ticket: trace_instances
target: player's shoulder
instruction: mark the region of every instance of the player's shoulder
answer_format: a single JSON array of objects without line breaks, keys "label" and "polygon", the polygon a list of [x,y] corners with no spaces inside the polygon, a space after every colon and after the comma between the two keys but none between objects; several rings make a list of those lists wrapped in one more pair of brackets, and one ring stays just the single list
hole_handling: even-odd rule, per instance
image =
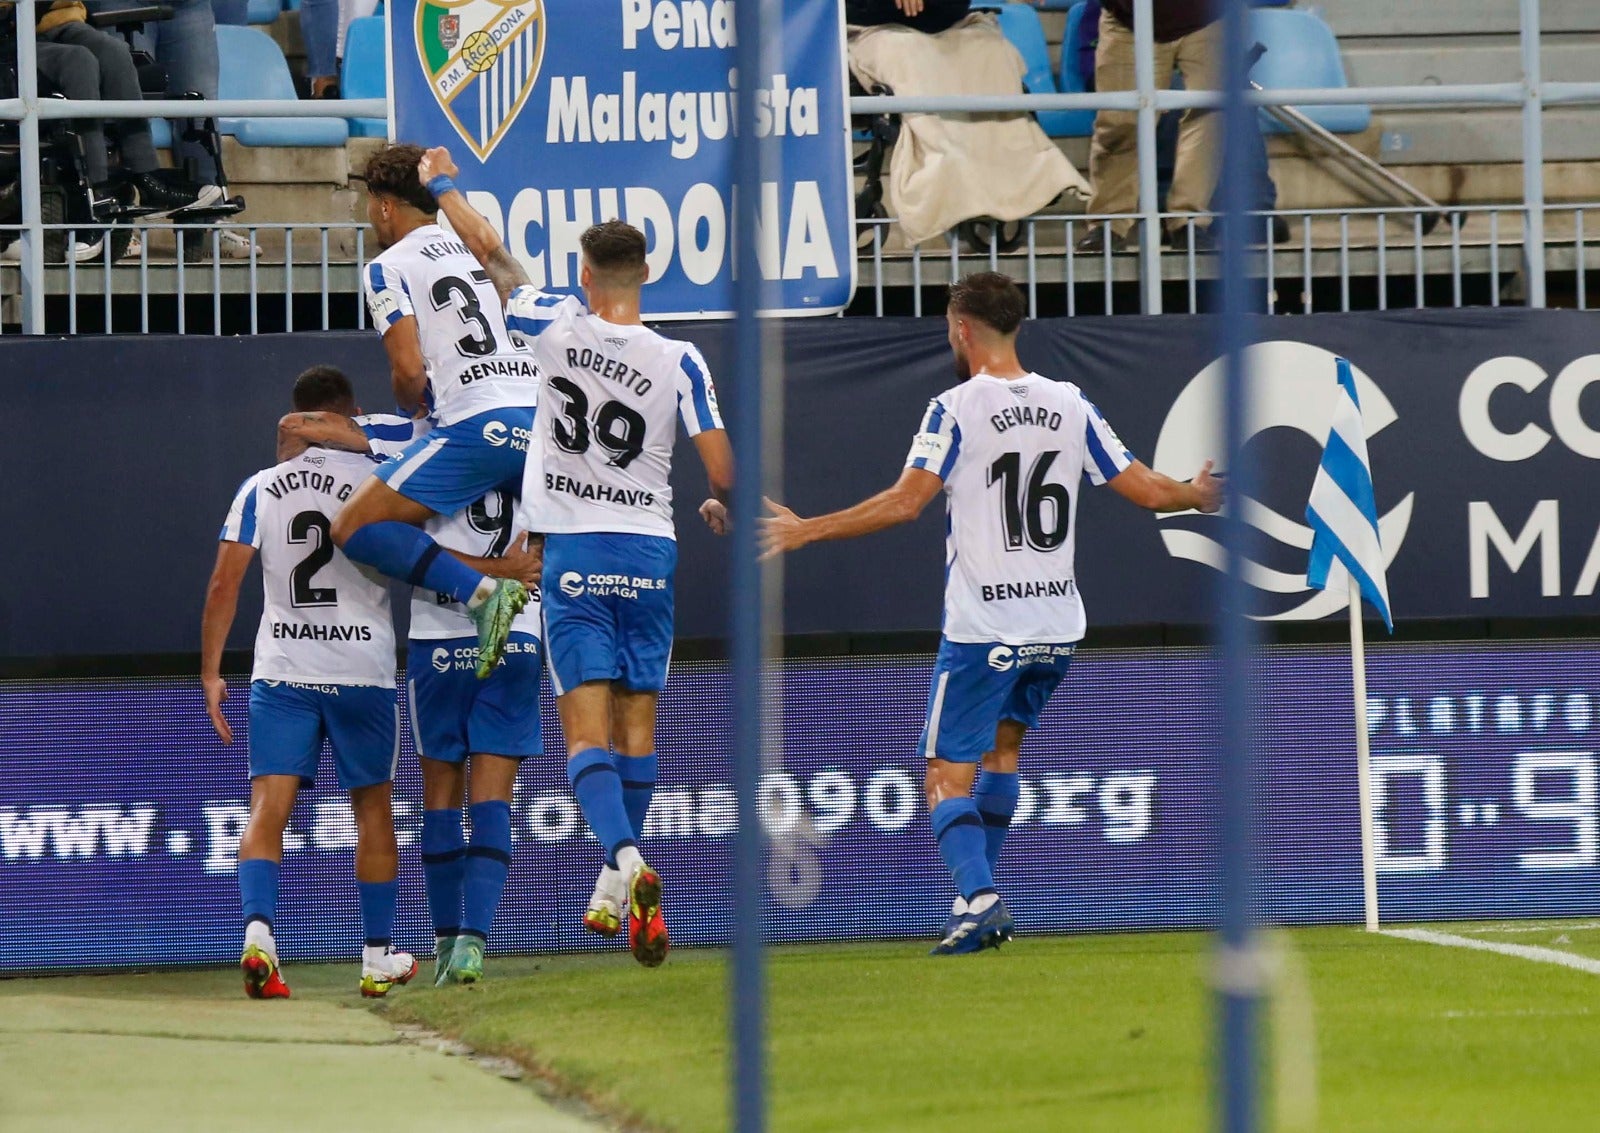
[{"label": "player's shoulder", "polygon": [[428,430],[429,424],[427,420],[386,413],[359,414],[353,418],[355,423],[370,439],[392,441],[410,441]]},{"label": "player's shoulder", "polygon": [[360,453],[343,450],[312,447],[303,452],[257,474],[257,487],[270,485],[288,473],[313,471],[364,474],[372,468],[376,459],[368,453]]}]

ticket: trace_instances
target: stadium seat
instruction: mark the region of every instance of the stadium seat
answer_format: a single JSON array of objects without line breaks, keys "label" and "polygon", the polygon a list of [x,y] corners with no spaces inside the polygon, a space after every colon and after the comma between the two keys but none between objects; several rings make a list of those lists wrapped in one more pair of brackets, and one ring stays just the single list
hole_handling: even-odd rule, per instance
[{"label": "stadium seat", "polygon": [[281,0],[248,0],[248,23],[254,25],[274,24],[283,11]]},{"label": "stadium seat", "polygon": [[[1001,30],[1020,54],[1025,65],[1024,86],[1028,93],[1057,93],[1055,77],[1050,64],[1048,47],[1037,11],[1030,3],[1006,3],[999,6],[997,13]],[[1086,136],[1092,133],[1093,111],[1046,111],[1035,114],[1040,126],[1049,137],[1067,137]]]},{"label": "stadium seat", "polygon": [[[341,76],[341,90],[345,99],[386,98],[387,89],[385,19],[379,15],[352,20],[347,29]],[[380,118],[357,118],[348,120],[350,135],[354,137],[387,137],[387,120]]]},{"label": "stadium seat", "polygon": [[[1268,49],[1252,70],[1251,78],[1265,89],[1344,88],[1349,87],[1336,38],[1327,24],[1311,11],[1283,8],[1259,8],[1250,10],[1248,38],[1264,45]],[[1370,107],[1357,105],[1344,106],[1314,105],[1296,107],[1299,112],[1334,133],[1359,133],[1367,129],[1371,120]],[[1287,134],[1291,129],[1263,114],[1263,130],[1268,133]]]},{"label": "stadium seat", "polygon": [[[1071,47],[1078,39],[1081,24],[1088,10],[1088,5],[1078,0],[1068,13],[1061,49],[1058,73],[1058,88],[1063,93],[1083,93],[1087,91],[1092,74],[1085,74],[1079,69],[1077,54]],[[1090,110],[1060,112],[1061,118],[1072,118],[1071,129],[1057,136],[1088,136],[1092,134],[1095,112]]]},{"label": "stadium seat", "polygon": [[[297,94],[286,60],[273,38],[254,28],[219,25],[215,28],[220,58],[219,98],[223,99],[296,100]],[[221,118],[218,122],[219,130],[247,146],[343,146],[350,135],[346,121],[336,118]]]},{"label": "stadium seat", "polygon": [[153,145],[159,150],[169,149],[172,144],[172,134],[169,122],[165,119],[150,119],[149,126]]}]

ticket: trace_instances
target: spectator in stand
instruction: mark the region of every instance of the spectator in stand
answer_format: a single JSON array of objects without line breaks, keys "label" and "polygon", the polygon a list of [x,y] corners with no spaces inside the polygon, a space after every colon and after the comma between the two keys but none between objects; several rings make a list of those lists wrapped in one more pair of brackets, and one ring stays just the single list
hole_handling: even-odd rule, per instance
[{"label": "spectator in stand", "polygon": [[969,12],[971,0],[846,0],[845,7],[847,23],[855,25],[903,24],[930,34],[941,32],[962,20]]},{"label": "spectator in stand", "polygon": [[[38,71],[43,81],[70,99],[143,100],[137,68],[125,39],[88,25],[86,4],[61,0],[38,5]],[[209,185],[204,190],[158,175],[159,163],[146,119],[80,119],[77,128],[83,144],[85,172],[97,202],[110,206],[113,196],[106,135],[115,143],[121,160],[121,180],[132,186],[140,205],[164,213],[220,198],[220,191]]]},{"label": "spectator in stand", "polygon": [[302,38],[306,52],[306,63],[310,97],[317,99],[336,99],[340,97],[339,78],[339,55],[342,45],[341,0],[300,0],[299,17]]},{"label": "spectator in stand", "polygon": [[336,57],[342,60],[346,35],[349,25],[353,20],[377,14],[382,8],[382,0],[338,0],[338,26],[336,50]]},{"label": "spectator in stand", "polygon": [[[1212,0],[1159,0],[1153,7],[1156,83],[1165,86],[1176,69],[1189,90],[1218,90],[1220,75],[1220,33]],[[1090,150],[1091,214],[1128,214],[1138,208],[1136,111],[1098,111]],[[1168,210],[1175,212],[1203,212],[1209,207],[1217,175],[1217,156],[1220,138],[1218,118],[1209,111],[1190,109],[1182,115]],[[1097,92],[1129,90],[1135,87],[1133,0],[1103,0],[1094,72]],[[1109,239],[1113,251],[1125,250],[1133,220],[1095,224],[1077,244],[1078,253],[1101,253]]]}]

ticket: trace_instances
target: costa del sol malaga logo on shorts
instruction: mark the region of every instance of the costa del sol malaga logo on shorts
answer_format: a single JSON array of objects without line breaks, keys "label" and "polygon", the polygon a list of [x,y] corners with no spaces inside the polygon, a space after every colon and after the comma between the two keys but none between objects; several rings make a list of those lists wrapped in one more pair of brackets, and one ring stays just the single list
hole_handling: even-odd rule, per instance
[{"label": "costa del sol malaga logo on shorts", "polygon": [[542,0],[424,0],[417,5],[415,33],[419,59],[437,101],[459,134],[480,160],[487,160],[523,108],[538,78],[545,46],[545,12]]}]

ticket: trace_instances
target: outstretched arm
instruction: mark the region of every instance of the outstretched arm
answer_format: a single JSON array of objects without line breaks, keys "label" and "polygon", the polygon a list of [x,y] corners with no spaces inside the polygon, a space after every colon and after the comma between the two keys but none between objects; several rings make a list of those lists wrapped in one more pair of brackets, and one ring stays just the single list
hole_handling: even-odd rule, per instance
[{"label": "outstretched arm", "polygon": [[339,413],[314,411],[290,413],[281,418],[278,427],[277,457],[280,462],[298,455],[313,446],[363,453],[370,452],[369,440],[366,434],[351,418]]},{"label": "outstretched arm", "polygon": [[1181,482],[1155,471],[1139,461],[1134,462],[1107,482],[1117,493],[1139,506],[1160,513],[1195,510],[1205,513],[1215,513],[1221,507],[1222,481],[1211,473],[1213,461],[1206,461],[1202,469],[1191,481]]},{"label": "outstretched arm", "polygon": [[218,734],[225,744],[232,744],[232,729],[222,714],[221,705],[228,695],[226,684],[220,673],[222,656],[227,636],[235,618],[238,597],[244,576],[255,554],[255,548],[245,543],[222,541],[208,587],[202,621],[201,677],[208,713]]},{"label": "outstretched arm", "polygon": [[[436,198],[451,227],[487,271],[504,305],[514,289],[531,282],[524,270],[506,248],[490,222],[467,201],[464,195],[452,185],[443,192],[436,192]],[[453,178],[460,172],[443,146],[427,150],[419,163],[418,174],[423,185],[433,189],[430,182],[439,177]]]},{"label": "outstretched arm", "polygon": [[800,517],[790,510],[769,500],[768,507],[771,515],[762,520],[762,558],[767,559],[813,542],[854,538],[915,520],[942,489],[944,483],[937,474],[923,469],[907,467],[893,486],[850,508],[809,519]]}]

